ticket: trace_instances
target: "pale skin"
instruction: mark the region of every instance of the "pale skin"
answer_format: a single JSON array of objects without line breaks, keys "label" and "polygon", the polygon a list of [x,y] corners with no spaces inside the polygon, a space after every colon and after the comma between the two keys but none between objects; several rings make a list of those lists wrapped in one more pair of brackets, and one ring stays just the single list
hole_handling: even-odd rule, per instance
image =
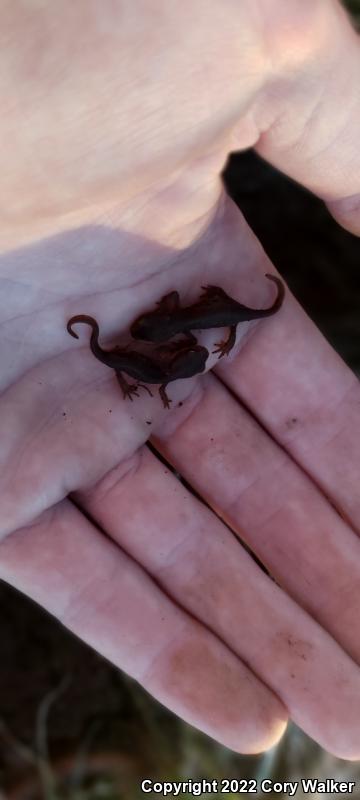
[{"label": "pale skin", "polygon": [[[66,323],[72,314],[93,314],[109,342],[169,290],[177,289],[188,303],[199,297],[201,284],[217,284],[248,306],[267,307],[274,297],[264,274],[275,271],[239,211],[224,193],[219,176],[230,151],[254,145],[261,155],[323,198],[340,224],[360,234],[360,104],[358,99],[359,41],[340,6],[332,0],[188,0],[151,4],[144,0],[79,0],[58,5],[37,0],[3,2],[0,56],[0,210],[0,323],[1,345],[0,446],[0,576],[48,609],[76,634],[132,676],[170,709],[220,742],[242,753],[259,753],[280,740],[289,716],[325,749],[345,759],[360,759],[360,499],[360,395],[358,381],[288,293],[280,313],[257,324],[239,326],[234,359],[222,360],[211,375],[171,384],[172,411],[144,393],[132,404],[122,399],[112,372],[92,358],[84,330],[77,345],[66,333]],[[144,445],[150,433],[154,444],[207,502],[208,508],[192,495]],[[254,562],[219,518],[226,520],[267,566],[275,583]]]}]

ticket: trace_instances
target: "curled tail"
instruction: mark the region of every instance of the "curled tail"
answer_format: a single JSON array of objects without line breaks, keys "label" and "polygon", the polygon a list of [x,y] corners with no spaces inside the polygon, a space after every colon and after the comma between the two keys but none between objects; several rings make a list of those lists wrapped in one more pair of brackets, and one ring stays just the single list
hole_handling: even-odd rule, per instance
[{"label": "curled tail", "polygon": [[70,335],[77,339],[80,337],[73,331],[72,326],[77,323],[84,323],[89,325],[92,329],[90,341],[90,346],[93,353],[96,357],[101,358],[104,352],[100,346],[98,341],[99,337],[99,327],[97,321],[93,318],[87,315],[76,315],[69,320],[67,324],[67,330]]},{"label": "curled tail", "polygon": [[282,305],[285,293],[285,286],[282,280],[277,276],[269,273],[264,276],[266,277],[277,285],[278,291],[277,297],[271,307],[263,310],[263,316],[271,315],[271,314],[275,313],[279,310]]}]

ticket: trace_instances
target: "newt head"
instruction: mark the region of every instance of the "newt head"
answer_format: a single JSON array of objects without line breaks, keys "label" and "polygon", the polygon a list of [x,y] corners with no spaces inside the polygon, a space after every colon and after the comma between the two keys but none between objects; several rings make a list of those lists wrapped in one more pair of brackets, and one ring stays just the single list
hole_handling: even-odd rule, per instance
[{"label": "newt head", "polygon": [[209,353],[207,349],[199,345],[193,345],[177,353],[171,363],[169,370],[170,379],[173,380],[192,377],[204,371]]}]

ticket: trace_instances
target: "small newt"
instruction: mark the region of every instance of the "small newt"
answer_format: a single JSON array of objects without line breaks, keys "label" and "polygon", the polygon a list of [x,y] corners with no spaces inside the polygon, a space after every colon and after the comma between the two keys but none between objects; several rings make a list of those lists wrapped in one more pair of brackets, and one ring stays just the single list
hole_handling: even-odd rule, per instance
[{"label": "small newt", "polygon": [[197,342],[191,332],[193,330],[230,326],[229,338],[216,344],[216,349],[213,353],[220,353],[219,358],[229,353],[235,344],[237,323],[244,321],[270,316],[279,310],[283,301],[285,290],[283,282],[277,276],[266,273],[266,277],[277,285],[278,293],[274,302],[268,309],[251,309],[232,298],[221,288],[211,285],[202,287],[204,291],[199,300],[184,308],[180,308],[180,301],[178,291],[173,291],[163,297],[157,304],[157,310],[139,315],[131,326],[130,331],[133,338],[154,342],[166,341],[181,333],[185,334],[189,341]]},{"label": "small newt", "polygon": [[[69,334],[78,339],[78,335],[73,331],[72,326],[77,323],[87,323],[92,329],[90,344],[90,348],[98,360],[115,370],[117,379],[122,390],[124,398],[133,399],[133,395],[139,396],[138,388],[142,387],[152,396],[151,390],[140,381],[152,384],[160,384],[159,393],[165,408],[170,408],[170,401],[166,392],[166,387],[169,382],[180,379],[191,377],[204,371],[207,358],[209,354],[206,348],[188,341],[173,343],[169,346],[162,346],[149,355],[125,348],[116,347],[111,350],[103,350],[99,343],[99,326],[95,319],[86,315],[75,315],[67,322],[67,330]],[[128,383],[122,374],[124,372],[138,382],[132,384]]]}]

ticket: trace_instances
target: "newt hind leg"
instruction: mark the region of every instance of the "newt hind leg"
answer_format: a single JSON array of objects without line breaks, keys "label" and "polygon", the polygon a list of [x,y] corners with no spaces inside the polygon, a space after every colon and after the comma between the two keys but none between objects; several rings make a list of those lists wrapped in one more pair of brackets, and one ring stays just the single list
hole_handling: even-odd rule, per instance
[{"label": "newt hind leg", "polygon": [[139,387],[144,389],[148,392],[150,396],[154,396],[149,388],[149,387],[141,383],[135,383],[131,384],[127,382],[120,372],[116,372],[116,377],[119,384],[121,388],[124,399],[128,398],[133,402],[133,396],[139,397],[139,393],[138,391]]},{"label": "newt hind leg", "polygon": [[159,394],[163,403],[164,408],[169,409],[170,409],[171,400],[168,396],[166,390],[166,388],[167,384],[162,384],[159,389]]},{"label": "newt hind leg", "polygon": [[216,349],[212,350],[212,354],[219,353],[219,358],[221,358],[225,355],[228,355],[234,346],[236,339],[236,325],[230,327],[230,330],[228,338],[219,342],[215,344]]}]

